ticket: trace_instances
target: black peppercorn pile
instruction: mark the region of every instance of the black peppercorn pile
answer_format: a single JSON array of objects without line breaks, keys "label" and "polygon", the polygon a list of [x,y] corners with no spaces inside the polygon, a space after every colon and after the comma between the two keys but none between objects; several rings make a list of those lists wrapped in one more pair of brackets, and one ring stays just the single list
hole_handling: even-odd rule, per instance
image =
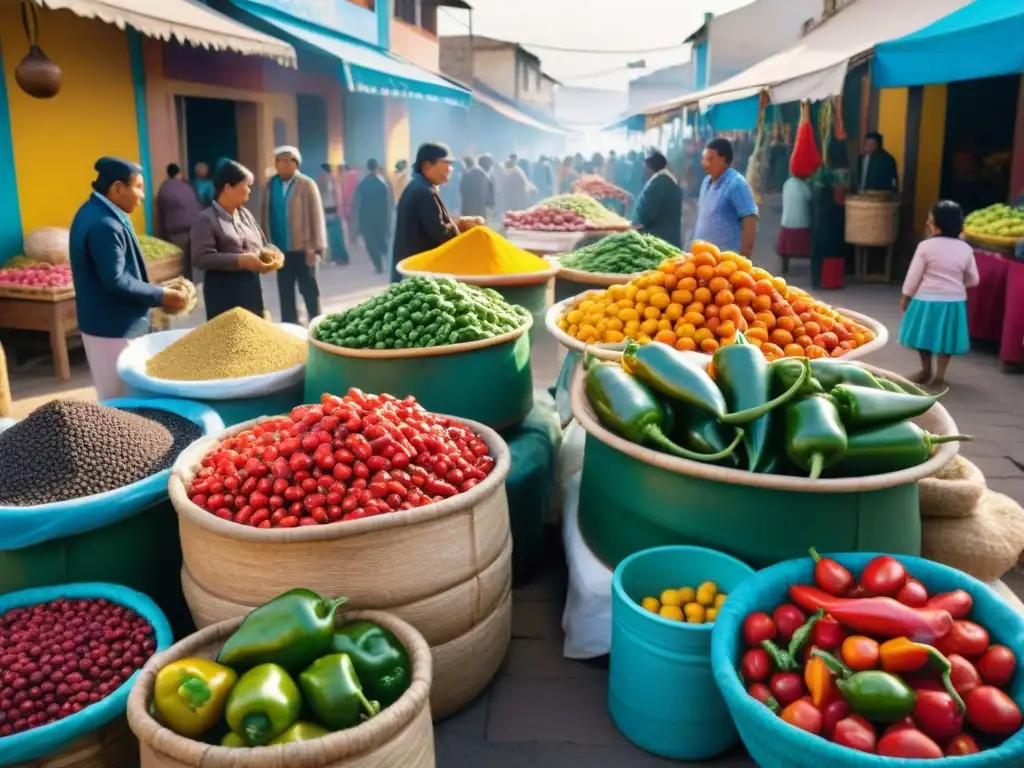
[{"label": "black peppercorn pile", "polygon": [[34,506],[79,498],[116,489],[138,481],[169,467],[183,449],[202,435],[200,427],[184,417],[157,408],[121,409],[72,400],[54,400],[42,406],[0,435],[0,506]]}]

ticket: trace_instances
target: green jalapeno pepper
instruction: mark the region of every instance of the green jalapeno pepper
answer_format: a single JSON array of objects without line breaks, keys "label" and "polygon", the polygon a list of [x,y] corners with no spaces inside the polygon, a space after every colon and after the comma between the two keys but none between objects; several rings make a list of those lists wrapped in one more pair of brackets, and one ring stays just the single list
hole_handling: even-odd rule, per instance
[{"label": "green jalapeno pepper", "polygon": [[819,381],[823,388],[827,391],[840,384],[855,384],[880,389],[884,389],[879,380],[868,371],[850,363],[838,362],[823,358],[810,361],[811,373]]},{"label": "green jalapeno pepper", "polygon": [[786,405],[786,454],[795,465],[808,472],[811,480],[819,478],[823,470],[842,461],[847,451],[847,435],[836,406],[830,396],[819,394],[802,398]]},{"label": "green jalapeno pepper", "polygon": [[847,441],[846,452],[842,462],[836,469],[836,473],[848,476],[863,476],[887,473],[918,466],[930,458],[935,446],[942,443],[973,440],[970,435],[932,435],[911,422],[905,421],[850,434]]},{"label": "green jalapeno pepper", "polygon": [[938,400],[939,396],[922,396],[910,394],[900,391],[887,391],[858,385],[842,384],[833,388],[830,393],[838,408],[845,427],[852,432],[908,420],[925,413]]}]

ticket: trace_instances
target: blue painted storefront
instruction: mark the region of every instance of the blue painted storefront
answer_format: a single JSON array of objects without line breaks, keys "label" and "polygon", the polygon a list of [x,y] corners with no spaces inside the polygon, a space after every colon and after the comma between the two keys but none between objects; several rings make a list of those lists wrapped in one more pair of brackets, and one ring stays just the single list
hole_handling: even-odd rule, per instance
[{"label": "blue painted storefront", "polygon": [[12,139],[6,80],[3,76],[3,53],[0,49],[0,255],[6,255],[20,253],[23,246],[23,235]]}]

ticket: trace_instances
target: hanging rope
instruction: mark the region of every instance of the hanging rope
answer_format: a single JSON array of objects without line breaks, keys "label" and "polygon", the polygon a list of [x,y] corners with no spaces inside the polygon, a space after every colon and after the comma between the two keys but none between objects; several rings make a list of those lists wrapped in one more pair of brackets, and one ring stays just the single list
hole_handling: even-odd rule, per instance
[{"label": "hanging rope", "polygon": [[39,43],[39,29],[38,10],[36,4],[31,0],[21,0],[21,5],[20,10],[23,27],[30,47],[36,47]]}]

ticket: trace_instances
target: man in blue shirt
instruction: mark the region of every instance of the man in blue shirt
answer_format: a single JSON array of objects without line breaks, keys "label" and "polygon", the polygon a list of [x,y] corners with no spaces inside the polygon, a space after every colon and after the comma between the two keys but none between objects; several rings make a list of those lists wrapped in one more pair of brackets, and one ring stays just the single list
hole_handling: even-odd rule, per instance
[{"label": "man in blue shirt", "polygon": [[709,141],[703,152],[702,168],[709,175],[703,180],[699,196],[695,238],[713,243],[722,251],[735,251],[749,258],[753,251],[757,229],[759,210],[752,191],[743,175],[732,168],[733,150],[731,142],[724,138],[716,138]]}]

